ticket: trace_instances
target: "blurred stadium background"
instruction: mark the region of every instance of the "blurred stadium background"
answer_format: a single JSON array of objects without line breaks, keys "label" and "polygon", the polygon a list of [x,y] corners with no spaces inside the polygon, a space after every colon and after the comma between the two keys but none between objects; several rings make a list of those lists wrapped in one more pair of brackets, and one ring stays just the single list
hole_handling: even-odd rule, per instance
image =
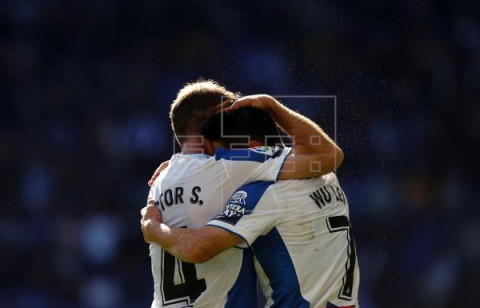
[{"label": "blurred stadium background", "polygon": [[[143,206],[148,189],[146,183],[156,166],[171,155],[173,141],[167,114],[169,106],[180,86],[199,77],[216,79],[233,90],[248,94],[262,92],[279,95],[337,95],[337,140],[347,157],[338,174],[349,199],[362,275],[360,301],[362,308],[457,307],[478,303],[480,263],[479,169],[480,103],[480,7],[477,1],[452,1],[312,1],[308,0],[226,1],[97,1],[21,0],[0,2],[0,188],[0,307],[149,307],[152,296],[152,281],[147,247],[143,242],[139,227],[139,209]],[[308,115],[320,124],[331,121],[331,115],[306,105]]]}]

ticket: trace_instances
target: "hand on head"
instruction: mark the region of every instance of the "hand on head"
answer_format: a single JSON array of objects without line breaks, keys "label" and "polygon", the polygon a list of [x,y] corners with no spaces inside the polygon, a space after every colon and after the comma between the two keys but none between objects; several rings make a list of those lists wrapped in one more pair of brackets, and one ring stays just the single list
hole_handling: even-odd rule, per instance
[{"label": "hand on head", "polygon": [[254,95],[251,95],[242,97],[234,101],[230,107],[232,109],[236,109],[249,106],[257,108],[262,110],[269,111],[271,104],[275,103],[276,101],[272,96],[264,94],[258,94]]}]

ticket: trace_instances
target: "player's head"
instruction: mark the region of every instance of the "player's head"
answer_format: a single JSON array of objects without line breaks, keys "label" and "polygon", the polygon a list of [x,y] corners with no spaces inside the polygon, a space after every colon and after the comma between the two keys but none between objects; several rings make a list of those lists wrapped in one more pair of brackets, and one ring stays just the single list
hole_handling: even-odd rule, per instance
[{"label": "player's head", "polygon": [[216,113],[207,120],[203,126],[201,131],[203,136],[207,139],[212,141],[228,149],[243,147],[244,148],[252,144],[252,141],[259,145],[264,145],[273,146],[282,143],[278,128],[272,117],[265,111],[252,107],[244,107],[240,108]]},{"label": "player's head", "polygon": [[181,146],[188,138],[188,136],[197,136],[201,134],[201,127],[205,121],[209,117],[220,109],[221,104],[227,101],[236,99],[238,95],[229,91],[224,87],[212,80],[198,80],[198,81],[186,84],[178,93],[176,98],[171,106],[170,113],[170,117],[173,130],[177,140]]}]

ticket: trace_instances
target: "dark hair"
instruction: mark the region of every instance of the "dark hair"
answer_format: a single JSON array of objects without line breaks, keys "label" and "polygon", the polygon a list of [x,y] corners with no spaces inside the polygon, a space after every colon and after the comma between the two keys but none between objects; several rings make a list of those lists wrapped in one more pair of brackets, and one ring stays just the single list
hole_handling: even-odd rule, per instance
[{"label": "dark hair", "polygon": [[237,94],[229,91],[224,87],[212,80],[199,80],[195,82],[186,84],[178,93],[176,99],[171,105],[170,116],[172,128],[177,139],[180,144],[185,140],[185,136],[190,135],[200,135],[200,128],[208,117],[220,110],[220,105],[226,101],[235,99],[239,96]]},{"label": "dark hair", "polygon": [[224,148],[230,148],[241,147],[246,147],[245,144],[252,140],[258,141],[266,145],[271,146],[282,143],[278,128],[272,117],[266,112],[257,108],[251,107],[244,107],[237,109],[230,110],[223,112],[218,112],[209,118],[202,127],[201,132],[204,137],[213,141],[220,142]]}]

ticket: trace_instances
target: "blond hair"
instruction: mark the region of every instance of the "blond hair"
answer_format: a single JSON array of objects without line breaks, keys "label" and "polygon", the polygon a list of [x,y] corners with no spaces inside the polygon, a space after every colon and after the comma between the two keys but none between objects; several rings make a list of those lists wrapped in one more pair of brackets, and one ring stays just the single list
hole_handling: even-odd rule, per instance
[{"label": "blond hair", "polygon": [[200,129],[204,122],[213,114],[220,109],[221,104],[228,100],[232,100],[238,98],[238,94],[229,91],[217,82],[212,80],[203,80],[201,79],[191,83],[187,83],[177,94],[176,98],[171,105],[170,114],[170,118],[173,131],[178,142],[182,144],[188,135],[200,135]]}]

